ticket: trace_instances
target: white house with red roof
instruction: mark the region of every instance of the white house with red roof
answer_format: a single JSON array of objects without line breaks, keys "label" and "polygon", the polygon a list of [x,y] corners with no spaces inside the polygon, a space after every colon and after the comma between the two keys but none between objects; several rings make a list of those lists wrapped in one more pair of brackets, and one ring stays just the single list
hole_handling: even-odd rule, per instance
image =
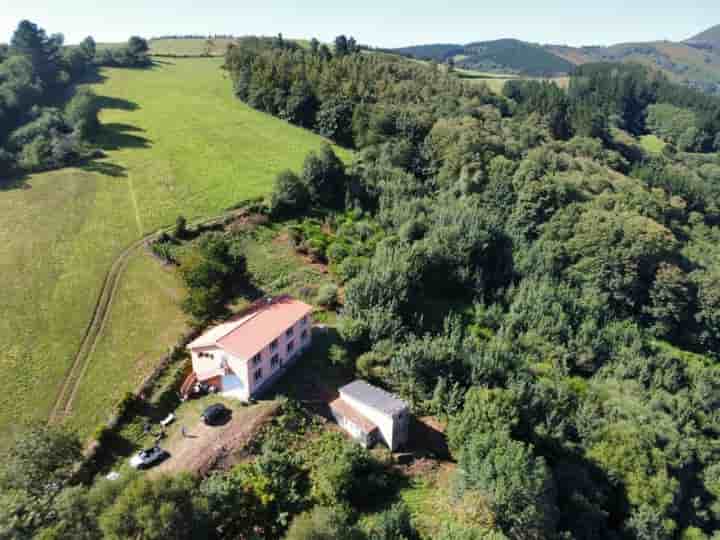
[{"label": "white house with red roof", "polygon": [[217,388],[222,395],[247,401],[269,387],[310,345],[312,340],[311,306],[288,296],[259,301],[240,315],[205,332],[186,347],[191,353],[194,378]]}]

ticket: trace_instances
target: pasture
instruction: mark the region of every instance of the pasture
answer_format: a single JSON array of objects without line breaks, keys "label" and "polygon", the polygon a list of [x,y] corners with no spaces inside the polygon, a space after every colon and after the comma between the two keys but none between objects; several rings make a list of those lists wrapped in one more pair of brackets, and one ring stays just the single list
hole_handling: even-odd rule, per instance
[{"label": "pasture", "polygon": [[570,77],[539,78],[523,76],[507,73],[486,72],[460,68],[456,68],[455,72],[459,78],[473,83],[484,84],[494,93],[501,94],[506,83],[512,80],[533,80],[553,82],[563,89],[568,89]]},{"label": "pasture", "polygon": [[209,39],[195,38],[185,38],[181,39],[151,39],[149,42],[151,55],[194,56],[223,56],[228,46],[234,40],[226,38]]},{"label": "pasture", "polygon": [[[235,99],[219,58],[161,60],[150,70],[103,69],[103,80],[93,85],[102,103],[102,129],[97,141],[107,156],[70,169],[31,175],[0,191],[0,256],[5,282],[0,292],[0,344],[0,365],[5,376],[5,389],[0,398],[0,434],[4,441],[17,423],[47,419],[93,314],[94,306],[110,266],[128,245],[148,233],[172,224],[180,213],[191,219],[215,215],[240,201],[268,194],[275,175],[284,168],[299,169],[307,152],[320,147],[324,139],[253,110]],[[181,293],[175,277],[141,251],[129,259],[127,271],[122,276],[101,337],[89,360],[69,422],[87,434],[97,420],[105,418],[117,397],[143,377],[185,326],[176,301]],[[346,160],[350,153],[338,152]]]}]

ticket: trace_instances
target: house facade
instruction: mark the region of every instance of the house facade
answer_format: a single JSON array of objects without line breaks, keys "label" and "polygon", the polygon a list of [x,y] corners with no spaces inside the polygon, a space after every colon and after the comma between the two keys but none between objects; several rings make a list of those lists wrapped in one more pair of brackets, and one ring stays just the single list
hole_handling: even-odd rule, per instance
[{"label": "house facade", "polygon": [[246,401],[270,387],[299,357],[312,343],[312,333],[311,306],[290,297],[280,297],[257,302],[242,314],[205,332],[187,346],[192,358],[193,374],[197,381],[212,385],[224,396]]},{"label": "house facade", "polygon": [[363,446],[369,447],[381,441],[394,451],[406,444],[408,440],[410,414],[408,405],[395,396],[362,380],[358,380],[339,389],[339,397],[329,405],[332,415],[341,427]]}]

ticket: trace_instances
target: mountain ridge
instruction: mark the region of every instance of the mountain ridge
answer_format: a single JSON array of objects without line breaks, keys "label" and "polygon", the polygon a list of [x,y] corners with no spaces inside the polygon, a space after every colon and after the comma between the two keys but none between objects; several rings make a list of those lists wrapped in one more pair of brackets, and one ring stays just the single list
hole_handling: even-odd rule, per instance
[{"label": "mountain ridge", "polygon": [[388,51],[420,59],[447,62],[453,61],[456,66],[480,71],[504,73],[523,76],[545,77],[569,74],[578,66],[588,63],[603,62],[638,63],[665,74],[671,80],[713,94],[720,95],[720,25],[715,25],[685,41],[677,42],[662,40],[643,42],[628,42],[605,46],[587,46],[575,47],[566,45],[533,43],[512,38],[472,42],[467,44],[443,43],[414,45],[392,49]]}]

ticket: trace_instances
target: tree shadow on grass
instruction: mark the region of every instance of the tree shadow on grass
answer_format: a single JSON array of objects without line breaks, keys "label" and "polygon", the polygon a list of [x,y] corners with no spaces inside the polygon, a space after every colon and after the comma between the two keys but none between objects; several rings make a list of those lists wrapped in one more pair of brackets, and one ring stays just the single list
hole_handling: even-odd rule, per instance
[{"label": "tree shadow on grass", "polygon": [[124,166],[105,161],[88,160],[78,165],[81,169],[87,172],[95,173],[116,178],[122,178],[127,177],[127,172]]},{"label": "tree shadow on grass", "polygon": [[31,189],[31,186],[27,183],[28,175],[24,174],[14,176],[5,178],[6,177],[0,177],[0,192],[7,191],[20,190],[24,190]]},{"label": "tree shadow on grass", "polygon": [[108,124],[103,124],[96,138],[96,142],[103,151],[107,151],[118,150],[128,148],[150,148],[150,141],[144,137],[134,134],[143,132],[143,130],[133,125],[121,123],[110,123]]},{"label": "tree shadow on grass", "polygon": [[96,99],[96,104],[101,109],[109,109],[129,111],[135,111],[141,108],[137,103],[125,99],[108,96],[100,95]]}]

